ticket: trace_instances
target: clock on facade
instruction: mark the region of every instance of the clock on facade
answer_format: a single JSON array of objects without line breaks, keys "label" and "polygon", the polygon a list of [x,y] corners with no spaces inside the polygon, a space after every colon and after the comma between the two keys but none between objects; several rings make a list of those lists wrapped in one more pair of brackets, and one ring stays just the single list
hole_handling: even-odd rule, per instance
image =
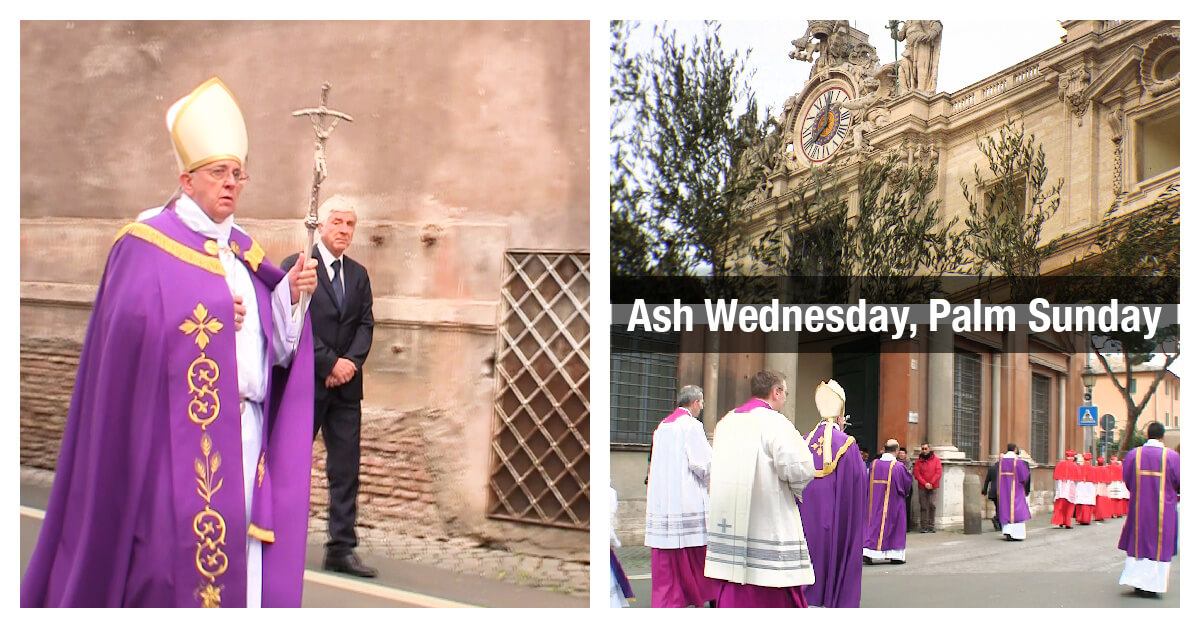
[{"label": "clock on facade", "polygon": [[800,122],[801,126],[801,149],[809,161],[817,163],[825,161],[835,153],[850,134],[851,111],[834,106],[850,99],[849,93],[842,87],[834,86],[822,90],[811,103]]}]

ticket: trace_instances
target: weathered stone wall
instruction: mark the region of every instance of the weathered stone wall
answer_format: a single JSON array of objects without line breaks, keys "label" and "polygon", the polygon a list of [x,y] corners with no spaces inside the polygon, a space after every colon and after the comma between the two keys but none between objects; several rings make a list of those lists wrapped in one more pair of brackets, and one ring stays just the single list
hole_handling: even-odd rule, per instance
[{"label": "weathered stone wall", "polygon": [[[276,261],[304,246],[302,215],[309,205],[313,137],[310,123],[290,111],[316,105],[322,81],[333,85],[328,106],[350,113],[356,120],[338,126],[328,144],[329,177],[322,188],[322,200],[338,193],[356,203],[361,221],[349,255],[365,265],[372,279],[377,327],[365,374],[361,519],[364,526],[425,535],[464,537],[494,547],[573,560],[588,560],[587,532],[488,519],[488,483],[496,380],[493,373],[504,253],[513,249],[585,251],[589,244],[589,30],[586,22],[25,22],[21,23],[21,214],[22,464],[52,467],[75,367],[47,360],[44,347],[62,347],[62,359],[79,349],[105,259],[116,231],[143,209],[163,203],[176,187],[177,174],[163,118],[170,103],[210,76],[221,76],[244,109],[250,141],[250,179],[239,201],[238,219]],[[323,448],[316,445],[313,513],[324,513]]]}]

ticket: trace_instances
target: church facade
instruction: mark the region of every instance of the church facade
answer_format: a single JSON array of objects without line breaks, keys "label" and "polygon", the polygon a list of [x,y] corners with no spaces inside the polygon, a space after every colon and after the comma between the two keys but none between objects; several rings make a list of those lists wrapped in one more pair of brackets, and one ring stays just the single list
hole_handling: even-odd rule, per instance
[{"label": "church facade", "polygon": [[[906,43],[900,60],[882,65],[866,36],[843,20],[811,21],[791,57],[813,63],[810,78],[783,106],[776,134],[758,158],[765,174],[749,200],[747,232],[750,242],[778,225],[817,167],[845,193],[853,213],[865,164],[890,158],[934,168],[937,182],[930,194],[943,218],[965,217],[969,211],[962,187],[980,195],[974,171],[990,172],[978,139],[996,135],[1006,121],[1017,120],[1044,150],[1050,180],[1062,179],[1059,210],[1044,224],[1041,242],[1057,241],[1053,253],[1040,264],[1042,276],[1055,275],[1096,253],[1095,242],[1110,206],[1120,213],[1140,211],[1156,201],[1179,203],[1179,22],[1173,21],[1064,20],[1061,44],[952,93],[936,91],[941,22],[912,20],[901,23],[897,36]],[[954,332],[942,325],[936,333],[925,328],[913,339],[892,340],[873,335],[700,333],[648,338],[613,334],[613,481],[623,501],[617,529],[636,536],[647,439],[664,412],[624,401],[641,390],[665,396],[668,386],[702,385],[706,398],[705,425],[710,434],[719,416],[749,396],[749,378],[760,368],[776,369],[788,378],[791,394],[783,411],[805,433],[819,420],[809,394],[820,380],[834,376],[848,392],[849,432],[874,455],[888,438],[896,438],[912,453],[927,441],[943,462],[944,475],[937,499],[937,528],[962,525],[966,476],[982,476],[1010,442],[1016,442],[1033,468],[1032,512],[1047,512],[1053,500],[1052,467],[1067,449],[1081,450],[1086,441],[1074,415],[1085,394],[1080,377],[1087,361],[1088,338],[1080,333]],[[652,373],[651,385],[638,390],[641,373]]]}]

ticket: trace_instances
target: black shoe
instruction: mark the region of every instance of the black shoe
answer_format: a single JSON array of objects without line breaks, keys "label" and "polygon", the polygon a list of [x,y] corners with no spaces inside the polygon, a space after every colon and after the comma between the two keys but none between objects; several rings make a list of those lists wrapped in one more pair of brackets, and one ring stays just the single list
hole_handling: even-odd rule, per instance
[{"label": "black shoe", "polygon": [[874,563],[872,558],[865,556],[863,558],[863,563],[866,565],[873,565]]},{"label": "black shoe", "polygon": [[905,560],[897,559],[890,559],[891,564],[905,564]]},{"label": "black shoe", "polygon": [[355,554],[352,552],[348,554],[339,556],[326,555],[324,562],[324,570],[344,573],[365,578],[375,578],[378,574],[378,570],[364,565]]},{"label": "black shoe", "polygon": [[1145,590],[1139,588],[1135,588],[1135,593],[1138,597],[1149,598],[1154,598],[1156,599],[1162,597],[1157,593]]}]

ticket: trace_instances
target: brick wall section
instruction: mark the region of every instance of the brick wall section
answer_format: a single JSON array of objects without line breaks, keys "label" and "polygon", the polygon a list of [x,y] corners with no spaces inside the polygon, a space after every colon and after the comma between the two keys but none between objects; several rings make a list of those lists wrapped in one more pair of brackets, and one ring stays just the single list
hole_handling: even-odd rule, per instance
[{"label": "brick wall section", "polygon": [[[362,527],[422,537],[443,538],[452,533],[443,523],[444,518],[439,508],[436,477],[448,477],[448,470],[437,455],[431,455],[430,439],[444,431],[448,423],[438,412],[430,410],[402,412],[367,408],[365,412],[361,433],[361,456],[359,522]],[[59,339],[26,338],[21,341],[20,395],[20,465],[47,470],[55,469],[78,366],[81,346],[76,342]],[[324,530],[328,509],[328,489],[325,472],[326,453],[322,437],[318,438],[313,451],[312,490],[310,512],[314,527]]]},{"label": "brick wall section", "polygon": [[20,465],[50,470],[55,468],[78,365],[81,347],[78,343],[66,340],[29,338],[20,342]]},{"label": "brick wall section", "polygon": [[[425,426],[440,419],[437,413],[429,411],[401,412],[366,409],[360,433],[360,452],[361,456],[358,521],[360,527],[421,537],[441,537],[446,534],[438,506],[436,485],[431,467]],[[325,530],[327,521],[329,497],[325,466],[326,451],[322,437],[318,437],[314,447],[310,512],[310,527]]]}]

